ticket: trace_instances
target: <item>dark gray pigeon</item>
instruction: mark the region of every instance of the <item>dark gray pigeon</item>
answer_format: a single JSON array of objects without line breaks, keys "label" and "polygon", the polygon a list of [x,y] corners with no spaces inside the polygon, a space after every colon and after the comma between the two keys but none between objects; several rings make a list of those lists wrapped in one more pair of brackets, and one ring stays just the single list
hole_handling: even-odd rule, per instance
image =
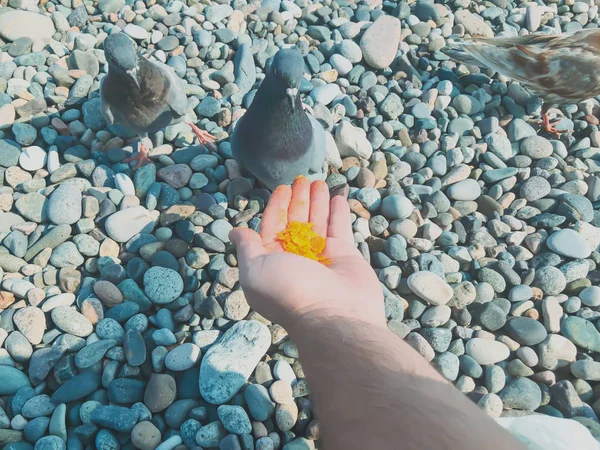
[{"label": "dark gray pigeon", "polygon": [[[188,107],[187,97],[180,80],[169,66],[138,56],[135,42],[124,33],[116,33],[107,37],[104,43],[105,56],[109,66],[108,74],[103,78],[100,87],[100,95],[102,102],[102,113],[109,124],[119,123],[135,131],[140,137],[139,153],[125,161],[136,160],[138,168],[144,161],[149,161],[147,154],[148,150],[144,143],[149,133],[155,132],[171,124],[181,122],[186,115]],[[215,138],[207,132],[188,122],[202,145],[212,144]]]},{"label": "dark gray pigeon", "polygon": [[325,178],[327,166],[324,164],[326,155],[326,137],[325,130],[315,118],[305,112],[300,97],[299,89],[304,71],[304,62],[300,53],[294,49],[279,50],[274,57],[271,67],[244,116],[238,121],[231,139],[233,155],[247,170],[269,189],[273,189],[280,185],[292,183],[298,175],[306,176],[312,180]]}]

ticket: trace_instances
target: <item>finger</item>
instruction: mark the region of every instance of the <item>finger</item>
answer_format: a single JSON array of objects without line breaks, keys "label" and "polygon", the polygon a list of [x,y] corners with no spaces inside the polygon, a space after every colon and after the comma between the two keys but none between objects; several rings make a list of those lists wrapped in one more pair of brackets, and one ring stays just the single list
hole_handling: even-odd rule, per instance
[{"label": "finger", "polygon": [[327,184],[323,181],[316,181],[311,184],[310,195],[310,204],[309,221],[314,224],[313,229],[315,232],[322,236],[326,236],[329,217],[330,201],[329,190]]},{"label": "finger", "polygon": [[308,222],[309,218],[311,184],[309,179],[302,176],[298,176],[292,186],[292,192],[290,205],[288,211],[288,222],[298,221],[299,222]]},{"label": "finger", "polygon": [[238,263],[241,270],[246,270],[252,259],[261,256],[265,254],[265,249],[259,234],[252,230],[247,228],[234,228],[229,234],[230,241],[236,246]]},{"label": "finger", "polygon": [[291,187],[287,185],[282,185],[277,187],[271,196],[261,220],[260,235],[265,245],[271,243],[275,240],[278,233],[284,230],[287,225],[288,219],[288,209],[291,197]]},{"label": "finger", "polygon": [[352,244],[354,241],[352,231],[351,217],[348,202],[342,196],[334,196],[330,203],[330,213],[328,231],[328,237],[341,239]]}]

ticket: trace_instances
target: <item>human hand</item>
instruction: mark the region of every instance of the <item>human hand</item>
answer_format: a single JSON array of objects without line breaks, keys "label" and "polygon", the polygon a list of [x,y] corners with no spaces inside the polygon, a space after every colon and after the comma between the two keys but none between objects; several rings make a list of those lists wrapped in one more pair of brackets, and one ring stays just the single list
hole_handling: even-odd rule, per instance
[{"label": "human hand", "polygon": [[[386,326],[383,295],[377,276],[355,246],[352,232],[349,206],[344,198],[337,196],[330,200],[328,186],[322,181],[311,182],[302,176],[296,180],[292,186],[279,186],[273,193],[262,217],[260,235],[254,231],[246,228],[237,228],[231,231],[230,239],[237,246],[241,286],[251,307],[268,318],[286,327],[317,319],[346,318],[382,327]],[[292,221],[314,223],[313,230],[327,239],[324,256],[332,261],[327,265],[284,251],[276,236]]]}]

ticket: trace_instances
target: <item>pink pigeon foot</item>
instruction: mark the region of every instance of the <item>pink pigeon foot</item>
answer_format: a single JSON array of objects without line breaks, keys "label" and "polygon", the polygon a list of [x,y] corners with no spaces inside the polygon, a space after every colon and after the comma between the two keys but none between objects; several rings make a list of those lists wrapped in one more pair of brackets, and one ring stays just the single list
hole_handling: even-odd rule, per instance
[{"label": "pink pigeon foot", "polygon": [[136,154],[124,160],[124,162],[128,163],[132,161],[137,161],[137,163],[133,169],[136,170],[146,163],[152,162],[151,161],[148,156],[149,151],[144,144],[143,141],[140,141],[139,149]]},{"label": "pink pigeon foot", "polygon": [[213,151],[216,150],[216,145],[214,142],[216,138],[205,130],[202,130],[194,124],[188,121],[188,124],[197,137],[200,144],[201,145],[212,149]]}]

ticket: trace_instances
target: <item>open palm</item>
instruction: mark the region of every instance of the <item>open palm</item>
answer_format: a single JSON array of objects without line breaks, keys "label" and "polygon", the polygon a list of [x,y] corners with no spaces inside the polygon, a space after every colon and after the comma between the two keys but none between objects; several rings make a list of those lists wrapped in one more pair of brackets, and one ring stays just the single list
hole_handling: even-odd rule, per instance
[{"label": "open palm", "polygon": [[[230,237],[237,248],[241,285],[251,306],[266,317],[285,326],[298,319],[326,317],[344,317],[385,327],[383,295],[376,275],[354,245],[348,201],[338,196],[330,200],[327,184],[321,181],[311,183],[307,178],[299,177],[292,186],[279,186],[273,193],[265,210],[261,223],[260,235],[249,229],[237,228],[232,231]],[[288,222],[313,222],[313,230],[326,238],[325,257],[332,261],[327,265],[284,251],[276,235],[285,229]]]}]

